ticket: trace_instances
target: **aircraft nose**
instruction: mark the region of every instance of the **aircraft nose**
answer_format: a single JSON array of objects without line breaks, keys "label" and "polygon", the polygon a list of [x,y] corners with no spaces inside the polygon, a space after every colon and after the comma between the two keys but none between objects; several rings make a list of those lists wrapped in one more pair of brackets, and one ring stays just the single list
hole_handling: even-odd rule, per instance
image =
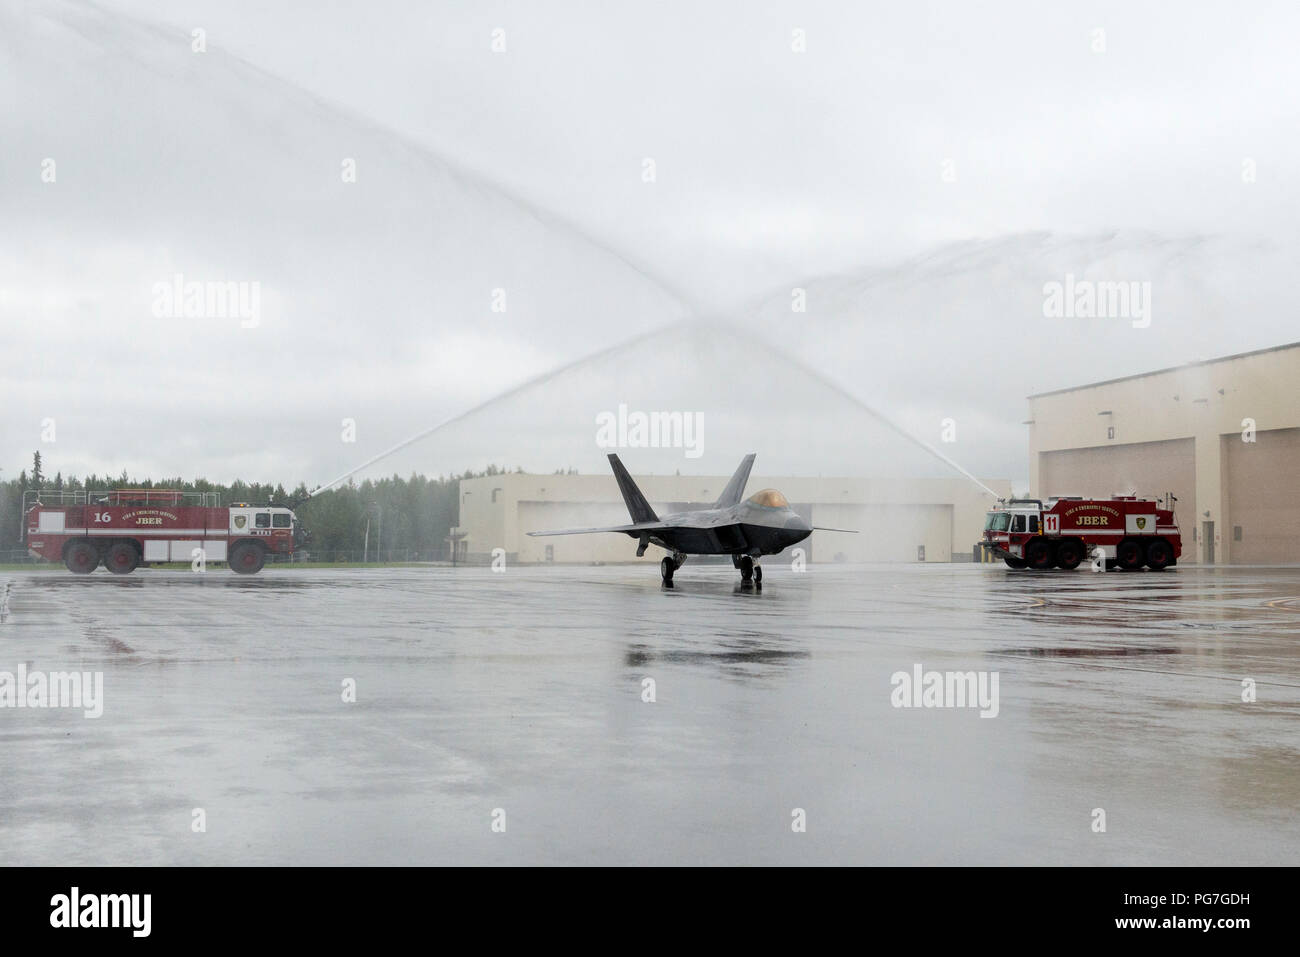
[{"label": "aircraft nose", "polygon": [[785,523],[786,530],[808,533],[812,531],[811,525],[796,513],[791,516]]}]

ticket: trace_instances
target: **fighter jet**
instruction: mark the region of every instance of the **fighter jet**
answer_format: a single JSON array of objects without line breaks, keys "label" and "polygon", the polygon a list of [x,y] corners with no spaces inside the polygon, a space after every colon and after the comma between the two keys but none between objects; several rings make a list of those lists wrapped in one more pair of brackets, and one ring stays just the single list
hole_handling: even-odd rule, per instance
[{"label": "fighter jet", "polygon": [[607,456],[632,519],[629,525],[529,532],[529,536],[543,536],[617,532],[638,539],[636,555],[641,558],[650,544],[658,545],[672,553],[661,561],[662,583],[671,588],[675,571],[692,555],[730,554],[743,582],[761,588],[762,569],[755,561],[765,555],[773,555],[807,538],[814,530],[852,531],[811,526],[791,508],[783,494],[774,489],[764,489],[741,501],[756,454],[747,454],[712,508],[657,516],[616,454]]}]

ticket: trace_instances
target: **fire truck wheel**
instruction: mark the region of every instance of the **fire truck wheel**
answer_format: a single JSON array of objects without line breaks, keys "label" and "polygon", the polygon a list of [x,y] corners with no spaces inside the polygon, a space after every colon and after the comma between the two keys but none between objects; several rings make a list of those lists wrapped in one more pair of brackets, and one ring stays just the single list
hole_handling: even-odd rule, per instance
[{"label": "fire truck wheel", "polygon": [[229,566],[233,572],[244,574],[254,574],[262,569],[265,559],[264,551],[260,546],[250,543],[240,543],[231,550],[228,561]]},{"label": "fire truck wheel", "polygon": [[99,563],[99,555],[97,549],[87,542],[77,542],[68,547],[65,553],[65,565],[72,572],[76,574],[91,574]]},{"label": "fire truck wheel", "polygon": [[1004,556],[1003,559],[1004,563],[1010,568],[1015,569],[1025,569],[1027,564],[1025,560],[1009,556]]},{"label": "fire truck wheel", "polygon": [[1028,567],[1034,570],[1049,570],[1055,563],[1052,547],[1046,541],[1037,541],[1031,543],[1026,550],[1026,560]]},{"label": "fire truck wheel", "polygon": [[1146,560],[1149,567],[1154,570],[1162,570],[1167,567],[1172,559],[1172,549],[1164,539],[1156,539],[1148,544],[1146,552]]},{"label": "fire truck wheel", "polygon": [[139,565],[139,553],[133,544],[119,542],[110,547],[105,557],[105,565],[109,571],[115,574],[129,574]]},{"label": "fire truck wheel", "polygon": [[1066,539],[1059,544],[1057,554],[1057,562],[1062,569],[1069,570],[1077,569],[1084,557],[1084,551],[1082,543],[1076,540]]},{"label": "fire truck wheel", "polygon": [[1143,550],[1139,541],[1127,540],[1120,543],[1117,547],[1116,558],[1118,566],[1121,570],[1139,570],[1144,562]]}]

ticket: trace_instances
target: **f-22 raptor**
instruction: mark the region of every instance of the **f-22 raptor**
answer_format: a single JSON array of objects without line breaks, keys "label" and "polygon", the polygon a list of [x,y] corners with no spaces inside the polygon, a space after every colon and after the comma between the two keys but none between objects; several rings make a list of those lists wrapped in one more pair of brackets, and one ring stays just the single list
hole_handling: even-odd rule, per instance
[{"label": "f-22 raptor", "polygon": [[853,531],[812,526],[793,510],[783,494],[775,489],[764,489],[741,501],[756,454],[746,455],[713,507],[657,516],[616,454],[607,456],[633,523],[627,525],[528,532],[532,536],[568,535],[618,531],[638,540],[636,555],[640,558],[652,543],[672,553],[661,561],[661,573],[664,585],[672,587],[674,572],[692,555],[730,554],[744,584],[761,588],[763,570],[755,561],[765,555],[773,555],[807,538],[814,530]]}]

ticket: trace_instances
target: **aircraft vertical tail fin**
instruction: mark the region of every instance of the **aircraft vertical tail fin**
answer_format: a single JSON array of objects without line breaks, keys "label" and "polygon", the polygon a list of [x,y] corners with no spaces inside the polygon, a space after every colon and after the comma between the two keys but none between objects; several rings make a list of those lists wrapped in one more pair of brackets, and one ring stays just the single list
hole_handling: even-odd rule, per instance
[{"label": "aircraft vertical tail fin", "polygon": [[634,523],[657,522],[658,517],[616,454],[610,453],[608,458],[630,515]]},{"label": "aircraft vertical tail fin", "polygon": [[715,508],[729,507],[738,503],[743,495],[756,454],[750,452],[742,461],[715,504]]}]

